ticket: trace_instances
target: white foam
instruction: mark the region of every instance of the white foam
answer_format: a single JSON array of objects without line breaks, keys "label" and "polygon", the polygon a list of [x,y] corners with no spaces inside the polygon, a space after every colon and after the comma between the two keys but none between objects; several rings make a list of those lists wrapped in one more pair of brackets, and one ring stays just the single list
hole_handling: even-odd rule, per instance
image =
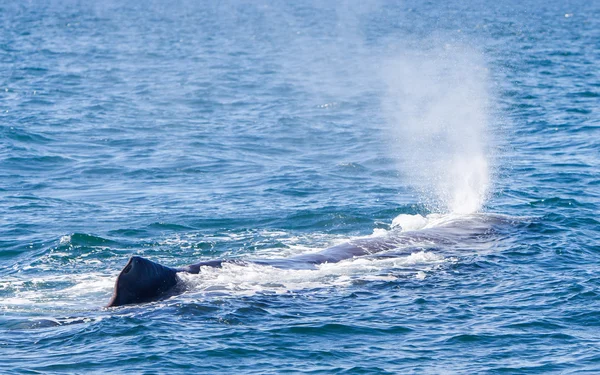
[{"label": "white foam", "polygon": [[42,308],[70,307],[78,310],[86,307],[93,308],[98,307],[98,300],[110,295],[117,274],[111,275],[96,273],[86,273],[82,274],[56,275],[49,275],[25,279],[14,277],[0,280],[0,289],[12,290],[12,296],[5,297],[0,302],[0,309],[5,310],[19,308],[37,309]]},{"label": "white foam", "polygon": [[[321,289],[331,287],[346,287],[358,281],[392,281],[398,278],[413,277],[422,281],[442,263],[454,260],[436,252],[422,250],[406,255],[398,254],[388,258],[359,257],[335,263],[326,263],[307,270],[282,269],[256,264],[240,265],[227,263],[221,268],[204,267],[199,275],[179,274],[189,288],[188,296],[200,296],[212,293],[232,295],[251,295],[259,292],[276,293],[286,293],[300,290]],[[0,280],[0,288],[5,296],[0,302],[0,310],[60,308],[79,309],[87,307],[93,309],[105,304],[112,292],[117,272],[108,274],[98,272],[62,275],[44,275],[32,278],[18,273]],[[237,241],[241,238],[264,238],[265,243],[282,242],[286,247],[269,248],[247,255],[256,258],[282,258],[319,251],[329,246],[355,239],[341,236],[320,233],[298,236],[280,231],[248,232],[243,236],[223,236],[220,240]],[[412,215],[402,214],[394,219],[391,230],[406,232],[442,227],[456,226],[460,228],[469,228],[508,219],[502,215],[453,213],[449,214]],[[434,245],[431,241],[415,236],[414,241],[405,242],[406,249],[421,248],[426,249]],[[384,229],[375,229],[370,237],[385,236],[392,233]],[[90,258],[82,261],[91,265],[98,261]],[[50,264],[41,264],[34,267],[41,271]]]},{"label": "white foam", "polygon": [[420,230],[424,228],[428,224],[428,219],[427,219],[419,214],[413,215],[401,214],[392,220],[392,228],[400,227],[403,232]]},{"label": "white foam", "polygon": [[441,227],[456,226],[466,229],[473,228],[475,223],[479,226],[483,225],[488,221],[492,222],[500,220],[523,220],[523,218],[504,216],[506,215],[477,213],[455,213],[441,214],[434,213],[426,216],[425,217],[419,214],[413,215],[405,214],[401,214],[394,218],[392,223],[391,228],[396,230],[400,228],[402,232],[406,232],[422,230]]},{"label": "white foam", "polygon": [[357,281],[391,281],[397,279],[401,268],[411,267],[411,272],[416,267],[423,267],[429,270],[431,266],[447,261],[444,256],[424,251],[419,251],[404,257],[381,259],[355,258],[335,263],[326,263],[319,265],[314,269],[304,270],[281,269],[268,266],[253,264],[246,265],[224,264],[222,268],[203,267],[200,273],[196,275],[182,273],[181,277],[188,286],[190,295],[217,293],[231,295],[252,295],[258,293],[273,293],[277,294],[312,289],[320,289],[330,287],[346,287]]}]

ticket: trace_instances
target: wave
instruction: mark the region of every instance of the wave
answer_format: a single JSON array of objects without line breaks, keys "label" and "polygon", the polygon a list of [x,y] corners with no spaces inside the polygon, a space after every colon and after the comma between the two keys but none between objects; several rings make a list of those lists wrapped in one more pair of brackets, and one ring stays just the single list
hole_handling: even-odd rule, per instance
[{"label": "wave", "polygon": [[[391,283],[411,279],[421,282],[452,264],[459,262],[463,255],[472,255],[478,251],[488,251],[502,232],[513,227],[515,223],[521,223],[526,219],[494,214],[445,215],[431,214],[426,216],[401,214],[394,219],[387,229],[376,228],[371,235],[349,238],[337,235],[309,234],[300,236],[283,231],[261,231],[261,236],[277,243],[277,247],[266,246],[259,250],[239,255],[241,259],[289,258],[317,252],[324,248],[345,242],[369,239],[394,238],[394,246],[386,251],[348,259],[335,263],[323,263],[311,269],[284,269],[250,262],[246,264],[225,263],[222,268],[205,267],[198,275],[180,274],[188,291],[181,296],[172,297],[177,301],[190,301],[217,296],[253,295],[259,293],[271,293],[276,294],[350,287],[367,283]],[[10,311],[41,309],[68,311],[86,308],[93,309],[104,305],[111,294],[118,269],[108,273],[101,269],[91,270],[99,264],[84,264],[82,259],[78,264],[85,265],[85,271],[73,269],[70,274],[43,274],[33,277],[18,273],[0,280],[1,310]],[[73,245],[88,247],[110,247],[111,240],[86,234],[75,233],[61,238],[59,249],[66,251]],[[188,241],[177,238],[173,240],[165,240],[162,245],[186,248]],[[221,241],[236,243],[244,240],[233,234],[219,237]],[[175,266],[182,261],[162,259],[166,265]],[[469,249],[470,253],[465,253],[463,249]]]}]

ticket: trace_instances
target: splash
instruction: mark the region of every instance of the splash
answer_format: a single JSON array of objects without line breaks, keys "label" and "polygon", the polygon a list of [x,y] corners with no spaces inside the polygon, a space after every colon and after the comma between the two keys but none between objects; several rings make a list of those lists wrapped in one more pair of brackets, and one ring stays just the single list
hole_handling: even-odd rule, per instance
[{"label": "splash", "polygon": [[420,195],[421,202],[434,212],[469,214],[481,210],[489,189],[490,180],[487,153],[488,72],[481,54],[467,47],[444,44],[421,50],[407,48],[397,57],[385,63],[384,78],[387,84],[387,93],[383,106],[394,136],[393,146],[402,173]]},{"label": "splash", "polygon": [[203,268],[199,274],[179,274],[180,278],[186,283],[188,290],[185,298],[197,299],[201,295],[243,295],[250,296],[259,293],[266,293],[283,294],[305,290],[325,290],[330,287],[348,287],[356,283],[360,284],[365,281],[392,281],[414,277],[424,279],[426,274],[434,272],[441,264],[455,260],[432,252],[422,250],[408,253],[407,255],[391,258],[355,258],[333,263],[327,263],[321,264],[310,270],[284,269],[255,264],[240,265],[232,264],[224,264],[222,268]]}]

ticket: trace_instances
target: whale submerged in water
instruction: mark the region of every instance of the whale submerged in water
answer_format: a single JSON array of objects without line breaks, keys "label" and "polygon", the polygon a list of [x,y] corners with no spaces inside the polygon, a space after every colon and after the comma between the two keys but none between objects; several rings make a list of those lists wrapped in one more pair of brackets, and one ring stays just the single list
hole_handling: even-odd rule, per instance
[{"label": "whale submerged in water", "polygon": [[410,253],[425,246],[430,247],[450,247],[458,243],[463,247],[474,246],[477,242],[485,241],[494,230],[504,224],[512,223],[516,219],[500,215],[486,214],[456,215],[430,215],[425,218],[419,215],[400,215],[395,219],[391,229],[376,235],[356,239],[313,253],[284,258],[247,260],[230,259],[206,261],[178,268],[167,267],[139,256],[132,256],[119,274],[115,283],[113,294],[107,306],[112,307],[153,301],[185,291],[178,273],[199,274],[203,267],[221,267],[224,263],[247,264],[256,264],[288,269],[310,269],[325,263],[336,263],[350,258],[370,256],[377,257],[392,257]]}]

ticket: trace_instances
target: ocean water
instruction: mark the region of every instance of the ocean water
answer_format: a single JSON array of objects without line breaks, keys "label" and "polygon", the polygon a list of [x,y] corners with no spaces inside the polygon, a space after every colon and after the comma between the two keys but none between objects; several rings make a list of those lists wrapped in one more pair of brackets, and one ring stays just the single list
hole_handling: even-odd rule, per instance
[{"label": "ocean water", "polygon": [[[400,2],[126,2],[2,2],[0,10],[0,374],[62,373],[353,374],[435,374],[600,373],[600,222],[600,3],[592,1],[410,1]],[[133,253],[172,267],[218,258],[284,258],[317,251],[358,237],[381,236],[400,230],[414,240],[394,250],[303,270],[232,264],[183,277],[185,293],[147,304],[105,309],[117,274]]]}]

